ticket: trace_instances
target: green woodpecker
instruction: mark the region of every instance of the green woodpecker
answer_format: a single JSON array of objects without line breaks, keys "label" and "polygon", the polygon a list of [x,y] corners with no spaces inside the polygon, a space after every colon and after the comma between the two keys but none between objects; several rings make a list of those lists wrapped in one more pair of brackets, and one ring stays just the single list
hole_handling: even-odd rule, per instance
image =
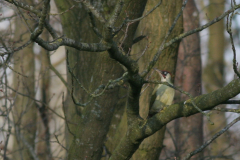
[{"label": "green woodpecker", "polygon": [[[158,84],[154,89],[154,90],[151,97],[149,112],[149,117],[151,117],[163,109],[163,107],[170,105],[171,105],[174,97],[175,92],[174,89],[168,86],[162,84]],[[159,74],[161,78],[161,82],[167,82],[172,85],[171,76],[171,75],[169,72],[165,71],[161,71],[157,69],[155,69]]]}]

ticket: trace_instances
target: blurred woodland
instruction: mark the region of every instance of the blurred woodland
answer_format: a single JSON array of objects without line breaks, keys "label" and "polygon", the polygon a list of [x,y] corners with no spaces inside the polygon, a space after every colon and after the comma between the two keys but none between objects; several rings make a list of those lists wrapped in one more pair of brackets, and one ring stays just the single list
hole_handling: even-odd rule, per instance
[{"label": "blurred woodland", "polygon": [[[128,160],[188,160],[237,160],[240,156],[240,131],[239,126],[240,114],[240,71],[239,67],[240,57],[240,0],[185,0],[181,1],[177,0],[67,0],[0,0],[0,150],[0,160]],[[173,85],[165,84],[175,89],[174,103],[153,116],[149,117],[149,103],[154,87],[161,82],[159,76],[153,69],[167,70],[172,75]]]}]

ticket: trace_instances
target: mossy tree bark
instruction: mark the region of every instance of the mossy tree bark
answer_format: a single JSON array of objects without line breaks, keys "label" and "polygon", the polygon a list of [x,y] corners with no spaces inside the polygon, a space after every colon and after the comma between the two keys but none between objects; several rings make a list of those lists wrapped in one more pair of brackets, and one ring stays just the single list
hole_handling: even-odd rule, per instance
[{"label": "mossy tree bark", "polygon": [[[182,2],[177,0],[171,1],[163,0],[161,5],[152,13],[141,21],[137,31],[136,36],[144,35],[147,36],[148,40],[145,39],[138,44],[133,47],[133,53],[137,54],[136,58],[142,54],[146,45],[150,45],[145,54],[139,59],[139,63],[140,71],[144,70],[149,62],[157,52],[159,47],[163,41],[170,27],[172,26],[173,22],[180,11],[181,10]],[[139,160],[157,160],[160,154],[163,147],[163,143],[165,131],[165,126],[162,129],[144,140],[139,147],[139,148],[133,156],[132,159]],[[175,43],[162,52],[157,64],[153,67],[163,70],[169,71],[172,75],[173,82],[174,80],[178,50],[179,43]],[[140,99],[140,116],[146,119],[148,115],[149,103],[154,86],[155,85],[144,85]],[[178,35],[183,32],[182,23],[182,18],[180,18],[175,26],[173,31],[169,37],[170,39]],[[156,1],[148,1],[145,9],[145,13],[152,9],[159,1],[155,0]],[[153,75],[149,76],[151,80],[160,80],[160,76],[154,73]]]},{"label": "mossy tree bark", "polygon": [[[69,125],[71,131],[74,135],[74,139],[68,132],[67,147],[70,147],[69,152],[69,159],[77,158],[78,159],[100,159],[103,145],[115,107],[119,98],[119,88],[114,88],[114,89],[107,91],[101,96],[95,99],[86,106],[82,108],[73,104],[71,95],[68,94],[64,108],[67,121],[70,121]],[[81,52],[71,48],[67,48],[69,57],[69,64],[72,69],[75,65],[74,73],[78,79],[89,92],[93,91],[102,84],[107,84],[110,79],[115,79],[121,76],[123,72],[122,67],[115,61],[110,58],[107,52],[97,53]],[[64,31],[64,33],[69,37],[78,40],[84,39],[85,42],[98,42],[102,41],[93,32],[93,31],[89,25],[90,21],[88,14],[82,5],[80,5],[75,9],[71,10],[71,12],[61,15],[61,19]],[[145,6],[146,0],[142,0],[140,1],[125,1],[123,11],[116,24],[120,25],[124,18],[128,15],[131,20],[141,16]],[[138,23],[134,23],[128,28],[127,37],[123,43],[122,47],[125,52],[128,52],[132,45],[133,37]],[[89,94],[82,90],[81,86],[74,80],[74,94],[80,101],[82,103],[88,102],[90,98]],[[103,8],[102,12],[106,15],[110,13],[114,7],[116,1],[103,1],[99,4],[94,2],[92,4],[99,9]],[[65,1],[61,1],[55,0],[59,11],[65,11],[76,3]],[[71,79],[73,78],[68,72],[68,86],[72,88]],[[124,34],[123,32],[115,39],[121,39]],[[100,24],[97,24],[98,28],[102,28]]]}]

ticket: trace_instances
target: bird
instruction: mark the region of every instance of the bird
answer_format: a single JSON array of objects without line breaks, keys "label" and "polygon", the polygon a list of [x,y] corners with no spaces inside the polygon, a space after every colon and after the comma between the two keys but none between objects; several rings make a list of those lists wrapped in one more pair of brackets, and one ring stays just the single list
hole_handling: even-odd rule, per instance
[{"label": "bird", "polygon": [[[166,85],[162,84],[157,84],[152,93],[150,102],[149,111],[149,117],[151,117],[155,115],[155,114],[159,112],[166,106],[168,106],[172,104],[175,93],[175,90],[172,88]],[[166,71],[162,71],[158,69],[155,68],[155,72],[156,70],[158,74],[159,74],[161,78],[161,82],[168,82],[171,86],[172,84],[172,82],[171,77],[172,79],[170,72]]]}]

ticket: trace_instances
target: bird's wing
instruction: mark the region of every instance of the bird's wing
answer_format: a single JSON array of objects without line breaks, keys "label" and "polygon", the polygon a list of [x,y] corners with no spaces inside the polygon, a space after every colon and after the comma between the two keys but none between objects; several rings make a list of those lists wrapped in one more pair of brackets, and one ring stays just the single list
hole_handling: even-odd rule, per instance
[{"label": "bird's wing", "polygon": [[150,109],[153,105],[154,102],[156,98],[156,92],[158,88],[156,87],[155,87],[152,93],[150,102],[149,107],[149,111]]},{"label": "bird's wing", "polygon": [[167,86],[163,85],[159,84],[161,85],[159,85],[156,87],[155,88],[152,94],[150,102],[150,106],[148,107],[152,108],[152,106],[153,106],[155,101],[159,98],[163,96],[165,91],[167,88]]}]

